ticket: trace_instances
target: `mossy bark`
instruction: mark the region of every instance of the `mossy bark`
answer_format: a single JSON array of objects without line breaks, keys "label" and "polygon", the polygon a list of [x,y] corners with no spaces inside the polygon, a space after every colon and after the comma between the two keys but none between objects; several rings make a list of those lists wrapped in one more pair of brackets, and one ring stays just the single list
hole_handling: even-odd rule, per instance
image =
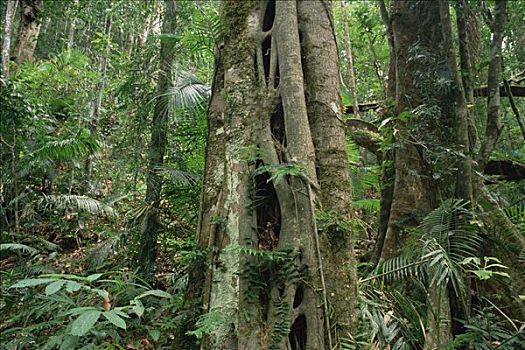
[{"label": "mossy bark", "polygon": [[[303,64],[306,86],[306,97],[310,126],[315,147],[317,176],[320,187],[320,203],[323,210],[333,212],[336,220],[347,221],[352,218],[351,197],[351,184],[349,174],[349,167],[346,152],[346,143],[341,104],[338,94],[340,90],[340,83],[338,73],[338,58],[333,26],[332,3],[325,1],[299,2],[299,27],[302,39],[301,44],[304,55]],[[357,301],[357,282],[356,265],[351,232],[321,232],[320,237],[320,247],[325,269],[326,288],[329,292],[328,299],[334,310],[333,321],[335,339],[340,340],[352,333]]]},{"label": "mossy bark", "polygon": [[[204,187],[197,244],[205,251],[205,259],[190,271],[189,299],[201,297],[202,312],[209,315],[220,315],[221,322],[205,335],[201,343],[201,349],[332,349],[332,335],[329,330],[327,287],[336,295],[334,302],[345,302],[338,311],[340,326],[349,331],[346,311],[350,316],[355,300],[355,275],[341,271],[342,265],[355,272],[350,236],[343,237],[344,246],[323,248],[318,235],[314,212],[317,193],[326,209],[340,210],[347,219],[350,214],[349,180],[344,143],[343,126],[340,121],[341,110],[335,40],[329,22],[329,5],[321,1],[298,2],[292,1],[260,1],[250,2],[228,1],[223,3],[222,14],[226,32],[224,44],[220,50],[209,113],[209,128]],[[323,58],[329,63],[321,67],[312,67]],[[275,171],[286,172],[278,178]],[[329,177],[337,176],[341,183]]]}]

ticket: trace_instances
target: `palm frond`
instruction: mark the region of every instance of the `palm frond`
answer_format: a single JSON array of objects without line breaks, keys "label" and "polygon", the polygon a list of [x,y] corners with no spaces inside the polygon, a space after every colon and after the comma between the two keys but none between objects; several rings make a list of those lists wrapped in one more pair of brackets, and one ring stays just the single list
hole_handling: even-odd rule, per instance
[{"label": "palm frond", "polygon": [[[204,110],[205,103],[211,95],[211,88],[192,73],[181,68],[175,69],[176,71],[172,86],[168,87],[167,90],[158,94],[154,97],[161,105],[162,110],[165,112],[171,112],[179,110],[182,110],[194,120],[196,115],[200,112]],[[177,117],[179,121],[184,121],[182,117],[185,113],[180,113]]]},{"label": "palm frond", "polygon": [[423,274],[422,266],[425,261],[411,258],[404,255],[401,255],[384,261],[378,265],[373,275],[361,281],[361,283],[371,280],[379,278],[387,282],[393,282],[413,278],[417,279],[422,278]]},{"label": "palm frond", "polygon": [[30,160],[43,161],[65,161],[77,159],[84,157],[96,151],[100,146],[96,140],[87,129],[82,129],[78,134],[73,137],[65,139],[49,141],[43,146],[30,155]]},{"label": "palm frond", "polygon": [[169,166],[164,165],[162,166],[158,166],[155,170],[168,174],[173,184],[179,186],[194,186],[199,179],[199,175],[192,172],[179,170]]},{"label": "palm frond", "polygon": [[107,263],[109,258],[114,254],[116,254],[123,245],[124,237],[127,233],[123,233],[106,239],[99,243],[89,248],[87,252],[87,259],[89,262],[90,268],[97,269],[103,267],[105,263]]},{"label": "palm frond", "polygon": [[14,243],[3,243],[5,244],[0,244],[0,251],[21,251],[33,255],[38,253],[38,250],[34,248],[24,244]]},{"label": "palm frond", "polygon": [[47,209],[70,210],[74,209],[86,212],[92,214],[104,215],[110,217],[115,216],[116,214],[115,210],[107,204],[95,199],[86,196],[72,195],[44,195],[44,197],[40,199],[39,204],[42,208]]}]

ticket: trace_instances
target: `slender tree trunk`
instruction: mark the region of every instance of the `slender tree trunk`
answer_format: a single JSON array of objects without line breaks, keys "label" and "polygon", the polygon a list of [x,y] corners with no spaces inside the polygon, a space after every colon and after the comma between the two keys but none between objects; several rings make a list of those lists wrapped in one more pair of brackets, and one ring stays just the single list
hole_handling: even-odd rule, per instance
[{"label": "slender tree trunk", "polygon": [[2,74],[7,80],[9,72],[10,51],[11,43],[11,36],[13,24],[14,16],[16,12],[16,8],[18,3],[16,0],[8,0],[7,3],[5,18],[4,23],[4,27],[2,47]]},{"label": "slender tree trunk", "polygon": [[344,39],[347,74],[348,84],[349,89],[351,93],[352,99],[352,104],[355,117],[359,119],[359,110],[357,96],[354,65],[353,62],[352,45],[350,37],[346,4],[346,0],[341,0],[341,8],[343,15],[344,35]]},{"label": "slender tree trunk", "polygon": [[[92,135],[96,135],[97,131],[97,124],[100,118],[100,114],[106,81],[106,76],[109,60],[111,33],[112,21],[111,14],[106,14],[104,22],[104,32],[105,38],[108,42],[103,52],[99,68],[99,81],[96,87],[94,100],[92,106],[91,114],[88,121],[88,127]],[[94,155],[90,154],[87,159],[85,165],[85,173],[86,178],[85,180],[87,194],[93,190],[92,182]]]},{"label": "slender tree trunk", "polygon": [[396,63],[395,46],[394,39],[394,35],[392,27],[392,19],[388,11],[384,0],[379,0],[380,14],[385,27],[385,31],[389,47],[390,55],[388,74],[387,92],[386,93],[388,99],[394,99],[396,92],[396,69],[395,71]]},{"label": "slender tree trunk", "polygon": [[[464,0],[461,0],[456,3],[456,16],[459,48],[460,58],[461,76],[466,98],[467,104],[472,105],[474,104],[474,92],[472,78],[472,65],[473,55],[469,43],[469,23],[475,23],[473,17],[475,16],[470,8],[468,2]],[[469,118],[468,132],[469,134],[469,148],[473,151],[478,149],[478,136],[477,129],[473,120]],[[472,27],[470,33],[472,33]]]},{"label": "slender tree trunk", "polygon": [[71,5],[70,8],[70,17],[67,30],[66,48],[70,51],[73,47],[76,28],[76,12],[79,5],[79,0],[74,0]]},{"label": "slender tree trunk", "polygon": [[39,15],[43,8],[43,0],[20,0],[21,14],[20,25],[15,48],[13,54],[16,63],[20,64],[24,62],[33,60],[33,54],[36,47],[41,25],[41,19]]},{"label": "slender tree trunk", "polygon": [[483,169],[489,158],[498,140],[503,127],[501,119],[499,114],[501,105],[500,90],[502,59],[502,45],[507,18],[507,2],[504,0],[497,0],[495,9],[494,20],[492,24],[492,40],[489,57],[489,67],[487,81],[488,96],[487,103],[487,121],[484,138],[481,147],[477,161],[479,169]]},{"label": "slender tree trunk", "polygon": [[[348,85],[352,98],[353,112],[356,118],[360,118],[359,104],[358,104],[356,83],[351,40],[349,31],[347,11],[346,6],[346,0],[341,0],[341,9],[343,14],[344,36],[345,53],[346,61],[346,73]],[[359,147],[360,161],[362,166],[365,167],[366,165],[366,157],[367,151],[363,147]]]},{"label": "slender tree trunk", "polygon": [[[390,218],[391,206],[393,201],[395,176],[394,158],[395,150],[386,150],[381,156],[381,192],[380,205],[379,222],[376,242],[371,260],[372,266],[376,266],[381,257],[388,227]],[[394,34],[392,28],[392,21],[387,9],[384,0],[379,0],[380,13],[385,27],[385,33],[389,45],[390,57],[387,80],[386,95],[387,101],[394,101],[396,97],[396,59],[394,41]],[[382,113],[383,120],[393,116],[393,111],[389,111],[387,106]],[[390,133],[389,137],[394,141],[393,129],[388,126],[384,129],[383,133]]]},{"label": "slender tree trunk", "polygon": [[[160,72],[157,87],[158,96],[155,105],[151,129],[151,139],[149,147],[149,158],[146,183],[146,203],[148,207],[141,227],[141,246],[138,259],[140,272],[150,281],[154,281],[155,263],[157,252],[157,234],[161,226],[158,212],[160,205],[162,186],[162,177],[159,173],[159,167],[163,165],[167,144],[167,133],[169,117],[169,102],[166,93],[173,82],[175,51],[175,42],[169,38],[161,40],[160,57]],[[162,34],[174,34],[176,30],[177,2],[173,0],[165,0],[166,7],[162,27]]]}]

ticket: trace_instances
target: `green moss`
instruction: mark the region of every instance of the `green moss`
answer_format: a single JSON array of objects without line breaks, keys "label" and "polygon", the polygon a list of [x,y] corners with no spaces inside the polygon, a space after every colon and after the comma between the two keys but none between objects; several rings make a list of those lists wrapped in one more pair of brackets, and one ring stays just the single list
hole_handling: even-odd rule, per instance
[{"label": "green moss", "polygon": [[228,0],[223,3],[223,12],[225,36],[226,40],[237,37],[241,32],[245,28],[247,19],[249,14],[259,6],[260,1],[254,0],[245,0],[241,1],[237,0]]}]

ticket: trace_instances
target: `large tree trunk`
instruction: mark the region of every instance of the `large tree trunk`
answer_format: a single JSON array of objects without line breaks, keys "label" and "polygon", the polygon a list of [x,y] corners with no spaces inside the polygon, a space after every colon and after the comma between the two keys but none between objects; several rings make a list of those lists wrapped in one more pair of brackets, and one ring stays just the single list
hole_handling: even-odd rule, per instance
[{"label": "large tree trunk", "polygon": [[14,16],[16,12],[16,8],[18,3],[16,0],[8,0],[6,10],[4,22],[4,27],[2,47],[2,75],[7,79],[9,72],[9,67],[11,40],[11,36]]},{"label": "large tree trunk", "polygon": [[[484,185],[472,170],[472,147],[475,143],[469,135],[472,131],[467,105],[469,97],[465,92],[463,85],[469,78],[459,74],[453,44],[448,1],[412,1],[394,0],[392,18],[396,67],[396,124],[395,175],[394,192],[386,236],[382,249],[381,259],[385,260],[398,254],[405,245],[409,229],[419,224],[421,217],[437,206],[439,199],[460,198],[475,204],[474,193],[481,194],[486,193]],[[478,167],[484,167],[497,141],[502,127],[499,115],[500,97],[501,48],[505,21],[505,1],[496,1],[494,21],[491,25],[493,33],[488,79],[488,105],[487,128],[481,149],[476,158]],[[430,312],[425,349],[442,348],[451,335],[451,317],[463,319],[468,316],[468,310],[460,309],[455,295],[449,294],[451,289],[444,285],[430,285],[426,303]],[[503,213],[496,206],[490,214],[481,217],[487,227],[494,227],[494,222],[505,222]],[[515,259],[508,259],[503,252],[493,249],[493,254],[509,262],[509,266],[516,264]],[[459,35],[464,39],[462,16],[460,12]],[[514,235],[516,246],[523,246],[518,235]],[[468,66],[468,58],[461,57],[463,67]],[[514,230],[506,224],[510,237]]]},{"label": "large tree trunk", "polygon": [[40,32],[41,22],[39,15],[43,7],[43,0],[20,0],[21,10],[21,16],[19,30],[16,45],[13,54],[16,63],[20,64],[27,61],[32,61],[38,38]]},{"label": "large tree trunk", "polygon": [[[370,262],[375,267],[380,260],[382,253],[390,218],[391,207],[394,194],[395,171],[394,162],[395,150],[388,150],[376,155],[381,163],[381,176],[380,180],[381,186],[381,195],[380,202],[379,223],[377,233],[377,238],[373,253]],[[379,6],[380,12],[385,28],[385,33],[389,45],[390,57],[388,72],[387,86],[385,93],[388,101],[394,101],[396,96],[396,60],[394,40],[394,36],[391,17],[386,7],[384,0],[379,0]],[[393,128],[387,126],[382,133],[388,133],[390,138],[394,140]],[[383,120],[392,117],[393,113],[386,108],[382,114]]]},{"label": "large tree trunk", "polygon": [[[397,0],[393,2],[392,29],[394,36],[396,71],[396,125],[395,174],[394,190],[387,230],[380,259],[385,260],[396,256],[406,243],[408,230],[419,225],[421,218],[438,205],[438,197],[445,198],[459,197],[471,201],[472,195],[471,166],[468,133],[468,116],[465,97],[453,50],[448,3],[441,1],[407,1]],[[440,349],[450,338],[451,322],[448,289],[446,285],[427,285],[429,290],[427,304],[430,311],[425,349]],[[431,144],[450,147],[463,156],[443,155],[443,150]],[[457,175],[449,171],[444,165],[445,160],[459,169]],[[437,74],[444,79],[440,84]]]},{"label": "large tree trunk", "polygon": [[[148,207],[142,224],[140,240],[141,246],[139,252],[139,271],[149,281],[154,281],[155,263],[157,252],[157,234],[161,226],[158,210],[160,206],[162,186],[162,177],[158,169],[163,165],[167,142],[167,132],[170,110],[167,92],[173,81],[175,50],[175,41],[169,38],[162,38],[160,52],[160,71],[157,86],[157,99],[155,104],[151,129],[151,139],[149,147],[149,158],[146,182],[146,203]],[[175,34],[176,27],[177,5],[176,0],[166,0],[164,17],[162,27],[162,34]]]},{"label": "large tree trunk", "polygon": [[[197,297],[202,291],[204,312],[223,321],[205,337],[201,344],[203,349],[330,349],[336,344],[328,317],[328,300],[333,294],[338,334],[350,331],[350,321],[356,294],[355,268],[349,232],[323,232],[319,238],[314,212],[317,194],[325,210],[340,210],[341,217],[350,218],[349,176],[347,168],[341,112],[335,39],[330,24],[330,4],[322,1],[297,2],[293,1],[230,2],[225,2],[222,14],[226,30],[226,38],[218,62],[209,113],[209,129],[204,187],[198,236],[199,246],[207,251],[205,268],[194,268],[190,274],[190,296]],[[351,273],[341,272],[342,265],[346,265]]]},{"label": "large tree trunk", "polygon": [[[332,212],[335,219],[343,222],[351,219],[351,185],[349,173],[344,126],[342,122],[342,109],[339,97],[340,85],[338,74],[338,57],[335,39],[326,40],[334,36],[331,2],[313,1],[311,2],[299,2],[299,20],[303,54],[303,67],[306,85],[306,99],[311,130],[315,148],[317,175],[321,191],[320,196],[322,210]],[[320,244],[325,270],[326,287],[330,292],[330,302],[334,307],[335,335],[337,341],[351,333],[355,307],[357,303],[357,280],[355,260],[350,232],[338,232],[335,227],[328,227],[320,236]]]}]

